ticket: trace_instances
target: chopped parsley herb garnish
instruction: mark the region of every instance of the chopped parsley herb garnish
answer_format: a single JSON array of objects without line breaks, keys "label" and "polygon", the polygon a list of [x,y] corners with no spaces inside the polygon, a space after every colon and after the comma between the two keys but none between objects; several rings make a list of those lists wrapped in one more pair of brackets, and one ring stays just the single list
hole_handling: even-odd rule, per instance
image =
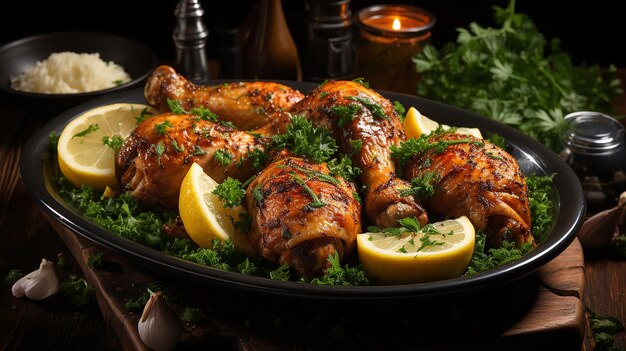
[{"label": "chopped parsley herb garnish", "polygon": [[112,82],[114,85],[115,86],[119,86],[125,83],[124,82],[123,80],[115,80]]},{"label": "chopped parsley herb garnish", "polygon": [[204,319],[206,317],[205,316],[200,308],[194,308],[186,307],[181,317],[182,320],[188,322],[198,322]]},{"label": "chopped parsley herb garnish", "polygon": [[505,159],[501,156],[493,153],[493,152],[488,151],[484,153],[491,159],[499,160],[503,160]]},{"label": "chopped parsley herb garnish", "polygon": [[469,139],[441,140],[432,143],[429,139],[433,133],[440,133],[440,128],[428,135],[423,135],[418,138],[412,138],[400,143],[400,146],[391,145],[391,158],[396,158],[400,161],[400,165],[404,166],[408,160],[410,160],[413,156],[421,154],[432,149],[437,153],[441,153],[449,146],[457,144],[472,143],[473,141]]},{"label": "chopped parsley herb garnish", "polygon": [[121,136],[117,135],[112,135],[114,136],[103,136],[102,139],[103,144],[107,146],[113,150],[114,151],[118,151],[121,147],[123,144],[124,140]]},{"label": "chopped parsley herb garnish", "polygon": [[179,146],[176,140],[174,139],[172,139],[171,142],[171,144],[174,150],[178,153],[183,152],[185,149],[183,145]]},{"label": "chopped parsley herb garnish", "polygon": [[352,165],[351,159],[343,155],[339,160],[337,159],[333,159],[328,162],[327,165],[332,175],[340,176],[348,180],[353,180],[357,178],[362,172],[360,168]]},{"label": "chopped parsley herb garnish", "polygon": [[229,208],[239,206],[242,202],[245,197],[245,191],[243,188],[242,184],[239,180],[229,177],[227,177],[223,182],[216,186],[212,193],[213,194],[218,196],[223,203],[224,207]]},{"label": "chopped parsley herb garnish", "polygon": [[313,200],[306,206],[308,206],[312,208],[318,208],[322,207],[326,205],[313,191],[306,183],[303,179],[296,174],[292,172],[291,173],[292,179],[296,181],[307,193],[311,198]]},{"label": "chopped parsley herb garnish", "polygon": [[201,120],[209,121],[210,122],[216,123],[220,120],[219,119],[218,115],[206,108],[201,106],[202,107],[197,107],[192,109],[189,114],[195,115]]},{"label": "chopped parsley herb garnish", "polygon": [[231,155],[228,151],[222,150],[217,150],[214,155],[214,159],[222,166],[225,167],[229,165],[232,162],[233,158],[232,153]]},{"label": "chopped parsley herb garnish", "polygon": [[330,267],[325,270],[323,276],[318,278],[314,278],[308,283],[319,285],[343,285],[347,286],[351,285],[355,286],[362,285],[368,285],[369,281],[363,268],[359,266],[355,267],[351,267],[346,264],[342,267],[340,258],[338,253],[335,250],[334,254],[329,254],[327,259],[330,263]]},{"label": "chopped parsley herb garnish", "polygon": [[377,233],[382,233],[388,236],[398,236],[403,233],[412,232],[417,232],[421,230],[421,226],[417,218],[412,217],[409,217],[398,220],[400,227],[393,227],[381,229],[381,228],[374,226],[368,226],[366,231]]},{"label": "chopped parsley herb garnish", "polygon": [[322,181],[336,185],[340,185],[340,181],[327,174],[323,173],[319,171],[308,169],[296,165],[292,165],[290,166],[304,173],[309,177],[318,179]]},{"label": "chopped parsley herb garnish", "polygon": [[167,100],[167,104],[170,109],[172,113],[179,115],[184,114],[188,113],[187,112],[183,107],[181,102],[177,100],[175,100],[168,98]]},{"label": "chopped parsley herb garnish", "polygon": [[255,202],[255,203],[260,204],[264,197],[260,184],[253,188],[253,198]]},{"label": "chopped parsley herb garnish", "polygon": [[425,233],[419,240],[420,240],[421,244],[417,249],[416,251],[418,252],[424,249],[435,246],[440,246],[444,244],[444,242],[435,240],[431,240],[430,235]]},{"label": "chopped parsley herb garnish", "polygon": [[99,252],[94,254],[89,255],[88,261],[87,263],[90,268],[98,267],[102,267],[103,265],[102,256],[103,258],[103,252]]},{"label": "chopped parsley herb garnish", "polygon": [[365,87],[368,88],[369,88],[369,82],[366,81],[365,78],[360,77],[352,80],[354,82],[360,84]]},{"label": "chopped parsley herb garnish", "polygon": [[439,179],[439,174],[434,171],[429,171],[431,172],[426,172],[416,177],[411,180],[411,188],[400,190],[400,195],[403,196],[415,195],[419,200],[424,200],[429,198],[434,195],[434,188],[433,183]]},{"label": "chopped parsley herb garnish", "polygon": [[319,99],[321,99],[325,97],[331,93],[329,92],[323,91],[325,92],[320,92],[318,98]]},{"label": "chopped parsley herb garnish", "polygon": [[361,139],[355,139],[357,140],[351,139],[349,141],[352,151],[351,149],[351,155],[353,155],[360,152],[362,148],[363,142]]},{"label": "chopped parsley herb garnish", "polygon": [[71,299],[73,304],[77,306],[82,306],[88,303],[93,297],[94,289],[88,284],[84,278],[78,278],[78,276],[74,274],[70,274],[66,279],[60,282],[60,290],[64,295],[68,295]]},{"label": "chopped parsley herb garnish", "polygon": [[234,129],[239,129],[230,121],[219,121],[218,123],[223,126]]},{"label": "chopped parsley herb garnish", "polygon": [[194,150],[190,153],[195,156],[206,154],[206,151],[205,151],[200,147],[198,145],[194,145]]},{"label": "chopped parsley herb garnish", "polygon": [[361,111],[361,106],[356,104],[352,103],[348,105],[333,106],[335,107],[330,108],[334,115],[338,117],[337,126],[342,128],[346,124],[352,121],[356,118],[355,114]]},{"label": "chopped parsley herb garnish", "polygon": [[252,165],[254,169],[259,169],[265,164],[269,157],[268,153],[263,150],[258,148],[254,148],[251,152],[250,150],[247,155],[246,160],[250,160],[252,161]]},{"label": "chopped parsley herb garnish", "polygon": [[311,121],[301,116],[292,116],[291,121],[285,133],[273,136],[274,147],[278,149],[290,149],[295,155],[308,158],[318,163],[326,161],[336,152],[338,148],[337,144],[330,131],[323,127],[315,127]]},{"label": "chopped parsley herb garnish", "polygon": [[11,269],[6,275],[4,279],[5,283],[9,285],[13,285],[16,281],[23,277],[23,274],[20,269]]},{"label": "chopped parsley herb garnish", "polygon": [[401,121],[404,122],[404,119],[406,115],[406,109],[402,104],[402,103],[396,100],[394,101],[393,102],[393,106]]},{"label": "chopped parsley herb garnish", "polygon": [[271,271],[269,274],[270,278],[275,280],[288,281],[291,275],[290,266],[286,263],[285,263],[275,270]]},{"label": "chopped parsley herb garnish", "polygon": [[135,116],[136,124],[140,124],[141,123],[146,119],[154,115],[150,112],[149,113],[148,107],[145,107],[140,113],[139,115]]},{"label": "chopped parsley herb garnish", "polygon": [[382,107],[378,104],[370,99],[366,97],[360,96],[349,96],[345,98],[352,100],[357,101],[363,104],[372,114],[374,116],[381,119],[385,119],[389,120],[389,118],[385,113]]},{"label": "chopped parsley herb garnish", "polygon": [[159,124],[155,124],[155,129],[157,133],[158,134],[162,135],[166,135],[167,133],[167,127],[172,128],[173,126],[170,121],[166,119],[165,121]]},{"label": "chopped parsley herb garnish", "polygon": [[95,124],[91,124],[84,130],[75,134],[72,138],[79,137],[85,137],[85,136],[98,130],[99,129],[99,125],[97,123]]},{"label": "chopped parsley herb garnish", "polygon": [[274,96],[274,94],[270,92],[270,93],[265,94],[263,97],[266,101],[271,101]]},{"label": "chopped parsley herb garnish", "polygon": [[161,140],[159,143],[154,146],[155,151],[157,155],[157,163],[159,167],[163,167],[161,160],[161,157],[165,151],[165,146],[163,142]]}]

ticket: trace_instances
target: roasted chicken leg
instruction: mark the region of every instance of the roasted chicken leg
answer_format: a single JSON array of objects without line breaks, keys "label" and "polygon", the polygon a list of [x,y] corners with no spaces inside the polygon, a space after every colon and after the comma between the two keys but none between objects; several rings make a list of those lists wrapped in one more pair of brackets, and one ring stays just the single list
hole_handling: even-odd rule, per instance
[{"label": "roasted chicken leg", "polygon": [[261,172],[247,187],[246,198],[247,208],[252,217],[251,233],[248,237],[259,255],[274,263],[287,264],[302,276],[313,277],[320,275],[325,268],[329,267],[328,256],[337,253],[340,259],[352,251],[356,243],[356,234],[361,233],[361,204],[353,197],[357,187],[341,178],[337,179],[331,177],[326,163],[314,164],[301,158],[286,156],[287,152],[282,152],[277,155],[277,159]]},{"label": "roasted chicken leg", "polygon": [[244,181],[255,173],[254,160],[249,157],[251,153],[264,151],[270,139],[256,136],[221,124],[208,121],[193,115],[178,115],[169,113],[154,116],[138,125],[124,143],[116,155],[116,168],[123,190],[131,191],[133,196],[143,205],[152,207],[157,206],[168,209],[174,209],[178,207],[179,190],[183,179],[190,167],[195,162],[202,166],[205,172],[215,180],[221,182],[228,176]]},{"label": "roasted chicken leg", "polygon": [[315,89],[291,109],[292,114],[298,114],[312,120],[314,124],[326,127],[332,131],[340,146],[340,151],[351,156],[352,163],[363,170],[359,179],[365,187],[365,210],[370,221],[381,227],[393,227],[398,225],[397,220],[408,217],[416,217],[422,225],[429,221],[426,212],[413,196],[401,196],[400,190],[408,187],[408,183],[396,175],[395,165],[390,155],[390,147],[398,144],[405,139],[403,127],[390,101],[374,91],[357,82],[349,81],[330,81]]},{"label": "roasted chicken leg", "polygon": [[445,133],[436,133],[427,140],[432,145],[439,145],[414,156],[407,165],[406,176],[411,179],[427,175],[431,180],[434,191],[433,195],[423,200],[432,215],[455,217],[466,215],[477,229],[484,230],[487,236],[487,244],[491,247],[500,247],[503,241],[513,241],[518,245],[534,242],[530,230],[531,220],[525,180],[516,161],[511,155],[487,141],[466,135]]},{"label": "roasted chicken leg", "polygon": [[292,105],[304,97],[301,93],[287,86],[272,82],[236,82],[215,86],[201,86],[193,84],[175,71],[172,67],[163,65],[157,68],[149,78],[145,86],[144,93],[147,102],[163,111],[169,111],[168,99],[180,101],[183,107],[187,109],[203,106],[219,116],[221,120],[231,122],[239,129],[244,130],[263,129],[256,132],[264,134],[274,134],[282,131],[289,121],[288,111]]}]

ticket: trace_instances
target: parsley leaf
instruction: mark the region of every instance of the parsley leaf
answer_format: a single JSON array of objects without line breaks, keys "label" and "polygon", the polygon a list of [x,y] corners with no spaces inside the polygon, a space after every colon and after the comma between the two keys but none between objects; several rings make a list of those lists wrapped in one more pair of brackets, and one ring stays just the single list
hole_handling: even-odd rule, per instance
[{"label": "parsley leaf", "polygon": [[342,268],[339,255],[336,251],[333,255],[329,254],[327,258],[331,265],[330,267],[325,270],[323,276],[318,278],[313,278],[310,282],[311,284],[322,285],[351,285],[355,286],[364,285],[368,285],[369,281],[362,267],[350,267],[346,264]]},{"label": "parsley leaf", "polygon": [[231,177],[227,177],[223,182],[216,186],[212,193],[216,195],[221,199],[223,203],[225,208],[235,207],[241,204],[244,198],[246,193],[240,181]]},{"label": "parsley leaf", "polygon": [[95,124],[91,124],[84,130],[75,134],[72,138],[79,137],[83,137],[98,130],[99,129],[99,125],[97,123]]},{"label": "parsley leaf", "polygon": [[439,174],[434,171],[426,172],[412,179],[410,183],[411,187],[400,191],[400,196],[405,196],[414,195],[420,200],[428,199],[434,195],[434,187],[432,184],[438,180]]},{"label": "parsley leaf", "polygon": [[161,135],[163,135],[167,134],[167,130],[168,126],[169,128],[173,127],[173,126],[170,121],[166,119],[165,121],[159,124],[155,124],[155,128],[157,133]]},{"label": "parsley leaf", "polygon": [[361,111],[361,106],[356,104],[352,103],[348,105],[333,106],[331,109],[334,115],[338,117],[337,126],[342,128],[346,124],[352,121],[356,118],[355,114]]},{"label": "parsley leaf", "polygon": [[11,269],[6,275],[4,279],[5,281],[8,285],[12,285],[18,280],[23,277],[23,274],[20,269]]},{"label": "parsley leaf", "polygon": [[321,127],[317,127],[313,126],[312,122],[305,118],[300,116],[291,116],[291,122],[285,133],[273,136],[274,147],[278,149],[289,149],[296,155],[308,158],[318,163],[326,161],[337,151],[338,147],[335,140],[328,129]]},{"label": "parsley leaf", "polygon": [[121,136],[117,135],[112,135],[114,136],[103,136],[102,140],[103,144],[115,151],[119,150],[123,144],[124,140]]},{"label": "parsley leaf", "polygon": [[233,157],[228,151],[222,150],[221,149],[216,151],[214,155],[214,159],[222,166],[225,167],[229,165],[232,161]]},{"label": "parsley leaf", "polygon": [[74,274],[70,274],[67,279],[60,282],[60,290],[63,294],[71,297],[72,303],[78,306],[82,306],[86,304],[91,301],[93,297],[94,289],[88,284],[84,278],[79,278]]},{"label": "parsley leaf", "polygon": [[339,160],[335,158],[328,162],[327,165],[329,169],[331,174],[336,176],[340,176],[348,180],[353,180],[357,178],[362,172],[360,168],[352,165],[351,159],[343,155]]},{"label": "parsley leaf", "polygon": [[459,28],[456,42],[448,43],[439,50],[429,44],[412,59],[421,78],[417,90],[418,95],[470,110],[521,130],[557,152],[561,149],[559,133],[564,126],[563,114],[573,111],[591,110],[611,113],[611,100],[622,92],[615,67],[601,68],[596,65],[574,65],[568,53],[561,50],[557,38],[548,43],[543,35],[527,15],[515,13],[515,0],[510,0],[507,8],[494,7],[494,17],[498,27],[484,27],[476,23],[471,23],[468,28]]}]

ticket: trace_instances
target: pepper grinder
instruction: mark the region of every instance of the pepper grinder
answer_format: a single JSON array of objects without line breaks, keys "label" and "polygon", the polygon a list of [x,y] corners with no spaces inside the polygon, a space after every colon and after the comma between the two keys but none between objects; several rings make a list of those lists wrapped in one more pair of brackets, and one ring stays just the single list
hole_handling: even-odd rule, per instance
[{"label": "pepper grinder", "polygon": [[206,43],[209,32],[202,19],[204,11],[198,0],[180,0],[176,8],[175,14],[177,21],[175,28],[172,35],[176,48],[176,65],[179,72],[185,76],[189,80],[195,83],[202,83],[209,80],[209,72],[205,49]]},{"label": "pepper grinder", "polygon": [[352,32],[353,19],[350,7],[350,0],[307,0],[306,3],[309,14],[308,23],[308,36],[307,59],[305,63],[306,79],[314,81],[323,81],[327,79],[348,79],[352,73],[354,54]]}]

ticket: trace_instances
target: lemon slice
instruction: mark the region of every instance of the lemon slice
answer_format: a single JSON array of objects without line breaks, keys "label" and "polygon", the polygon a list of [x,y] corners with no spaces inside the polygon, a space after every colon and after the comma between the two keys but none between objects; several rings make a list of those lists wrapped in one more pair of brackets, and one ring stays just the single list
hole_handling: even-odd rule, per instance
[{"label": "lemon slice", "polygon": [[[451,128],[449,125],[441,124],[423,115],[414,107],[410,107],[404,120],[403,125],[407,138],[418,138],[424,134],[429,134],[441,125],[446,130]],[[482,134],[478,128],[460,127],[456,129],[456,133],[470,135],[482,139]]]},{"label": "lemon slice", "polygon": [[452,278],[460,276],[466,269],[470,261],[474,250],[475,234],[474,227],[465,215],[458,218],[434,223],[418,232],[406,232],[399,235],[394,235],[382,233],[365,233],[357,235],[357,248],[360,261],[368,274],[379,283],[386,284],[402,284],[426,282]]},{"label": "lemon slice", "polygon": [[140,115],[146,107],[151,114],[155,114],[159,111],[144,104],[118,103],[103,106],[86,111],[68,123],[59,136],[57,151],[60,170],[65,177],[75,186],[87,185],[99,190],[103,190],[108,186],[112,188],[118,188],[118,183],[115,173],[115,150],[104,143],[103,138],[109,138],[109,140],[125,140],[137,123],[136,116]]},{"label": "lemon slice", "polygon": [[228,208],[224,207],[221,199],[212,193],[219,184],[207,174],[199,164],[193,163],[182,182],[179,197],[179,213],[185,229],[192,240],[199,246],[205,248],[211,248],[214,240],[227,241],[230,237],[235,247],[243,251],[250,256],[254,255],[254,251],[245,234],[235,230],[233,222],[239,219],[240,215],[245,212],[242,206]]}]

